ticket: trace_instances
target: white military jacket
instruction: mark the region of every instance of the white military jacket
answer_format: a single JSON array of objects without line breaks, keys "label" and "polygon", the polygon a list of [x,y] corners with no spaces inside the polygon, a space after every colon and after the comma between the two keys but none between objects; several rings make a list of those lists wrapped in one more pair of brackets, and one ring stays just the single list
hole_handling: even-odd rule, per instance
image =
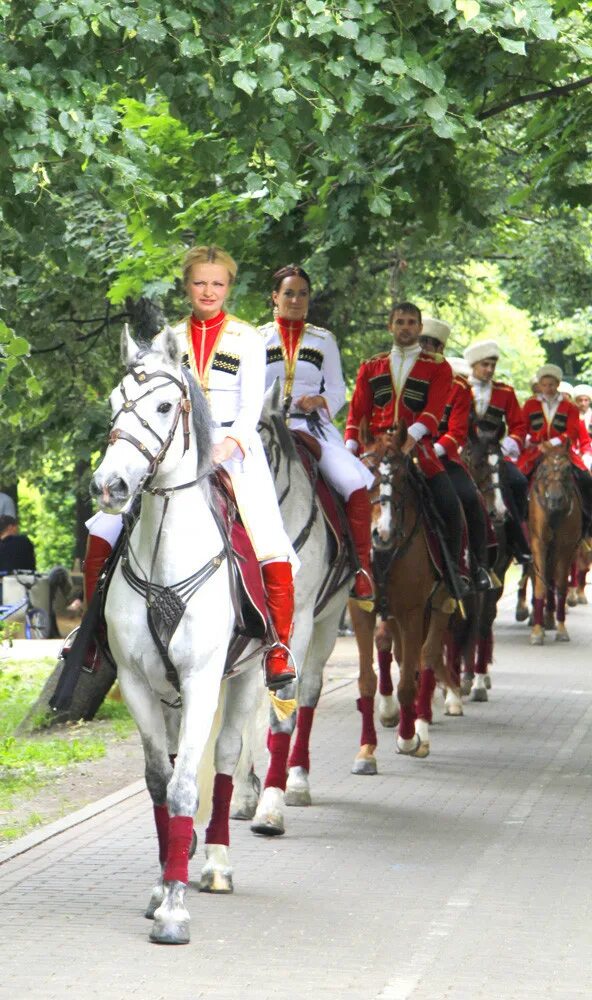
[{"label": "white military jacket", "polygon": [[263,337],[266,353],[266,388],[279,376],[285,396],[290,396],[294,402],[304,395],[323,395],[328,409],[319,411],[321,418],[330,421],[344,405],[346,397],[346,388],[342,373],[339,351],[335,338],[328,330],[306,323],[294,358],[290,361],[285,350],[277,323],[272,322],[258,328]]},{"label": "white military jacket", "polygon": [[191,332],[191,316],[172,328],[177,337],[184,364],[188,365],[198,383],[207,396],[212,414],[214,429],[223,429],[223,433],[215,434],[215,440],[222,440],[225,435],[235,439],[245,455],[252,445],[254,436],[258,437],[257,424],[260,416],[265,388],[265,348],[263,338],[253,326],[227,313],[202,379],[194,358]]}]

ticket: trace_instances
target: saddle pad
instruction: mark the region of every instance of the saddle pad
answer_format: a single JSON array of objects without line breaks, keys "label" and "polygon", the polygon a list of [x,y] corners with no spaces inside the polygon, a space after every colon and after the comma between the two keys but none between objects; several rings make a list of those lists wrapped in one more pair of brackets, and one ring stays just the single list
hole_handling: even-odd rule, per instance
[{"label": "saddle pad", "polygon": [[299,458],[306,471],[311,483],[316,478],[315,487],[316,495],[325,520],[326,525],[330,532],[338,552],[346,544],[347,534],[347,521],[340,498],[326,481],[316,466],[316,460],[300,435],[293,432],[294,441]]}]

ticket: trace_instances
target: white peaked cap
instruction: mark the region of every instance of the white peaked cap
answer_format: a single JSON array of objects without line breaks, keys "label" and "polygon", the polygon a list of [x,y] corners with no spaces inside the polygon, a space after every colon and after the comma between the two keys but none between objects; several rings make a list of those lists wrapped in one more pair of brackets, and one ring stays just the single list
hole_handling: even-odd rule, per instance
[{"label": "white peaked cap", "polygon": [[422,329],[421,336],[433,337],[441,343],[445,345],[450,335],[451,331],[450,327],[446,323],[426,315],[422,320]]},{"label": "white peaked cap", "polygon": [[572,385],[566,381],[561,381],[558,388],[559,392],[568,394],[573,395],[574,390]]},{"label": "white peaked cap", "polygon": [[472,366],[479,362],[489,358],[499,359],[500,355],[500,351],[497,342],[493,340],[484,340],[482,341],[477,341],[470,345],[464,350],[463,355],[466,361]]},{"label": "white peaked cap", "polygon": [[537,381],[546,376],[555,378],[560,384],[559,389],[562,391],[567,391],[571,392],[571,386],[567,389],[561,387],[566,385],[568,384],[561,382],[563,374],[562,369],[558,366],[552,363],[548,363],[541,366],[536,373],[536,377]]},{"label": "white peaked cap", "polygon": [[574,387],[573,392],[574,398],[581,396],[589,396],[592,400],[592,386],[585,384],[579,384]]},{"label": "white peaked cap", "polygon": [[471,368],[468,362],[463,357],[448,356],[446,359],[450,365],[455,375],[459,374],[468,377],[471,373]]}]

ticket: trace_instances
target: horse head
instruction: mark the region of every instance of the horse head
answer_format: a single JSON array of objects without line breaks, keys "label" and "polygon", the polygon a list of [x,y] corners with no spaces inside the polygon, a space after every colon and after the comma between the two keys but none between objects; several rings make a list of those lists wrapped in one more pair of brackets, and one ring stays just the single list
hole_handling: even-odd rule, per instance
[{"label": "horse head", "polygon": [[374,438],[365,454],[378,478],[371,494],[372,511],[372,545],[377,551],[390,549],[397,541],[403,529],[402,521],[407,479],[409,471],[410,459],[402,450],[408,436],[405,422],[401,421],[390,430]]},{"label": "horse head", "polygon": [[491,432],[478,429],[474,423],[470,425],[468,441],[463,450],[462,456],[479,490],[483,495],[489,516],[496,522],[501,523],[506,519],[508,512],[502,496],[503,462],[503,456],[501,451],[500,442],[503,432],[503,427]]},{"label": "horse head", "polygon": [[570,445],[568,441],[556,446],[548,442],[544,442],[541,447],[543,457],[536,470],[533,486],[534,491],[540,504],[549,515],[557,515],[568,512],[573,496],[573,481],[569,455]]},{"label": "horse head", "polygon": [[[179,465],[193,444],[193,460],[199,459],[199,465],[209,463],[211,448],[210,416],[205,399],[193,380],[182,367],[182,358],[175,333],[168,327],[149,345],[136,343],[131,336],[126,323],[121,340],[122,359],[127,373],[111,394],[110,399],[113,414],[107,451],[91,480],[91,493],[105,512],[120,513],[135,494],[144,487],[148,479],[164,481]],[[196,433],[192,444],[189,421],[191,413]]]}]

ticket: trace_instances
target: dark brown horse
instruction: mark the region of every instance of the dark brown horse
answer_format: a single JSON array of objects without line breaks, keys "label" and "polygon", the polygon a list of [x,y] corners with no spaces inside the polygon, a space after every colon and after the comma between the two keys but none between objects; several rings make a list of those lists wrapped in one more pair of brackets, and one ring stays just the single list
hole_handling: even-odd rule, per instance
[{"label": "dark brown horse", "polygon": [[[448,620],[455,605],[433,564],[425,535],[421,491],[412,459],[400,451],[408,435],[405,425],[401,424],[390,434],[383,435],[372,444],[369,452],[370,460],[380,479],[372,496],[373,502],[372,538],[375,581],[379,593],[378,610],[387,618],[395,640],[395,652],[400,668],[400,678],[397,691],[400,711],[397,752],[423,758],[429,754],[429,727],[432,697],[437,679],[448,687],[452,683],[443,663],[443,642]],[[373,642],[376,614],[363,611],[352,601],[350,607],[360,657],[359,680],[360,702],[373,705],[376,688],[376,675],[373,668]],[[354,773],[376,773],[376,762],[374,756],[377,741],[374,727],[364,718],[361,748],[353,767]]]},{"label": "dark brown horse", "polygon": [[582,535],[582,510],[580,498],[575,485],[569,454],[569,441],[556,447],[546,442],[542,447],[543,456],[534,473],[529,500],[529,525],[534,577],[534,613],[530,641],[534,645],[542,645],[545,637],[544,622],[545,593],[552,591],[556,597],[557,630],[555,638],[559,641],[569,641],[569,635],[565,627],[566,605],[569,572]]}]

